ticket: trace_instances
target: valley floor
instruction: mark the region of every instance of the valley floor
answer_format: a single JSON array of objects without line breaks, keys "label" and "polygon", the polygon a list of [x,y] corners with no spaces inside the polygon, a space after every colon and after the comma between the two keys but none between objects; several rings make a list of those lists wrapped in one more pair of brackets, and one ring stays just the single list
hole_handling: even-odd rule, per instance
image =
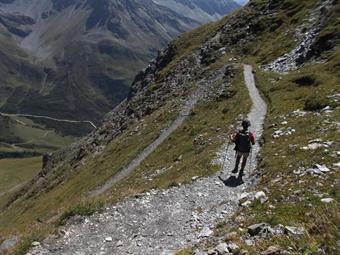
[{"label": "valley floor", "polygon": [[[102,212],[86,218],[78,217],[71,219],[63,237],[58,239],[52,236],[32,249],[28,254],[144,254],[172,254],[181,247],[190,246],[213,234],[213,228],[218,222],[234,212],[237,206],[240,195],[256,180],[252,174],[256,166],[256,157],[260,149],[258,144],[254,146],[250,165],[246,174],[244,181],[234,176],[229,176],[234,163],[234,150],[226,144],[217,157],[218,164],[223,165],[225,157],[227,158],[221,173],[205,178],[199,178],[191,184],[171,188],[167,190],[153,190],[143,194],[136,198],[129,199],[109,207]],[[261,137],[263,124],[266,112],[266,105],[256,88],[251,66],[245,65],[244,70],[245,81],[253,102],[253,107],[248,117],[252,123],[252,127],[257,137]]]}]

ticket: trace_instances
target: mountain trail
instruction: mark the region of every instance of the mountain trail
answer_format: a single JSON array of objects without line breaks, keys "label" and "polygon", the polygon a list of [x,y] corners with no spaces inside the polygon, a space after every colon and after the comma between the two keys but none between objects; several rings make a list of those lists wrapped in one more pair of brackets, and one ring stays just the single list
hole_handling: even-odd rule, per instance
[{"label": "mountain trail", "polygon": [[[175,254],[176,250],[188,246],[192,246],[208,236],[212,235],[214,226],[227,215],[231,215],[237,209],[239,196],[249,187],[254,179],[250,177],[256,166],[256,157],[260,149],[257,143],[253,148],[251,169],[246,172],[244,183],[238,180],[234,176],[229,177],[234,164],[234,154],[232,148],[226,151],[227,143],[221,150],[216,160],[222,165],[223,159],[227,157],[222,179],[226,179],[223,183],[218,173],[209,177],[196,179],[192,184],[184,185],[166,190],[153,190],[143,194],[137,198],[131,198],[106,208],[103,212],[81,219],[76,223],[77,219],[72,219],[73,223],[69,223],[63,237],[59,238],[52,236],[47,239],[40,245],[33,248],[28,254],[32,255],[45,254],[85,255],[90,254],[137,254],[160,255]],[[258,137],[262,135],[262,127],[266,112],[266,105],[256,88],[251,66],[245,64],[244,69],[245,82],[248,88],[253,104],[252,109],[248,117],[252,123],[252,129]],[[192,98],[182,110],[180,115],[173,124],[173,128],[183,122],[185,115],[197,100],[199,92],[195,92]]]},{"label": "mountain trail", "polygon": [[211,86],[215,84],[215,82],[223,77],[225,68],[221,68],[221,69],[217,71],[215,78],[211,80],[204,79],[199,82],[197,88],[184,103],[177,117],[167,129],[163,130],[159,137],[142,151],[138,156],[134,159],[124,168],[115,175],[110,178],[104,185],[89,193],[92,198],[103,193],[112,187],[112,186],[131,174],[146,158],[156,150],[158,146],[162,144],[178,127],[180,127],[191,111],[199,100],[204,98],[210,90]]}]

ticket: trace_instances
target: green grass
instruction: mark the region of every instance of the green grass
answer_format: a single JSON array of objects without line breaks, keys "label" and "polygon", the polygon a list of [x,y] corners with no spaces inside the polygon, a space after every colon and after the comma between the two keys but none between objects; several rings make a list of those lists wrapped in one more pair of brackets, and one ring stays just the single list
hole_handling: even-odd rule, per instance
[{"label": "green grass", "polygon": [[[227,134],[232,131],[230,127],[235,123],[239,114],[246,114],[250,108],[250,103],[248,94],[243,81],[242,69],[237,69],[238,74],[230,89],[235,89],[237,92],[232,98],[215,100],[197,105],[182,126],[177,130],[144,161],[128,179],[118,184],[110,193],[111,199],[116,200],[117,194],[126,194],[132,192],[137,193],[152,189],[163,188],[167,188],[179,184],[190,183],[193,176],[208,176],[220,169],[216,166],[212,165],[212,160],[216,157],[216,153],[225,142],[227,138],[221,139],[221,134]],[[228,108],[228,113],[224,110]],[[237,104],[238,106],[233,108]]]},{"label": "green grass", "polygon": [[[219,169],[211,165],[211,161],[216,157],[216,152],[225,141],[219,137],[221,132],[229,132],[230,125],[234,124],[236,119],[240,113],[246,113],[250,108],[249,97],[244,84],[241,69],[237,69],[238,74],[232,85],[233,89],[239,91],[230,98],[223,96],[219,99],[197,105],[183,125],[177,130],[152,154],[144,161],[138,169],[127,178],[115,186],[101,197],[93,200],[87,198],[87,192],[95,188],[104,182],[132,160],[140,151],[157,138],[161,130],[168,126],[177,115],[179,110],[179,106],[177,101],[170,102],[132,126],[108,145],[103,153],[87,160],[86,164],[80,167],[72,173],[67,166],[63,166],[63,171],[59,172],[57,176],[49,177],[57,186],[46,187],[42,186],[40,193],[34,194],[29,198],[15,203],[0,216],[1,231],[0,235],[5,236],[15,232],[29,234],[33,224],[37,233],[49,233],[54,227],[54,223],[63,224],[70,217],[78,213],[86,215],[98,209],[96,204],[115,202],[138,193],[155,188],[166,188],[172,185],[191,182],[191,176],[198,175],[205,176],[213,173]],[[143,176],[154,174],[157,169],[173,165],[172,169],[159,175],[152,181],[146,180]],[[204,144],[193,145],[194,140],[199,134],[203,135]],[[65,173],[68,177],[66,182],[58,181]],[[239,107],[231,107],[237,102],[243,102]],[[183,160],[176,160],[181,154]],[[37,219],[45,224],[37,223]]]},{"label": "green grass", "polygon": [[[10,233],[14,229],[19,232],[24,233],[26,228],[38,218],[44,221],[53,217],[59,217],[61,213],[72,210],[72,206],[87,200],[87,192],[95,188],[104,182],[132,160],[136,155],[150,143],[157,138],[161,129],[165,128],[177,114],[177,107],[170,103],[151,115],[146,117],[143,122],[137,123],[129,128],[125,133],[115,139],[108,145],[103,154],[94,157],[89,160],[86,165],[80,167],[77,171],[72,174],[68,165],[62,166],[62,171],[59,171],[57,176],[52,175],[49,184],[55,183],[58,186],[41,186],[41,190],[49,190],[42,194],[33,194],[34,198],[16,203],[0,217],[1,231],[0,235],[4,233]],[[67,175],[68,181],[63,183],[57,180],[66,176]]]},{"label": "green grass", "polygon": [[35,123],[31,120],[26,118],[12,117],[6,117],[0,116],[0,142],[2,145],[0,148],[0,152],[10,152],[22,154],[25,152],[33,152],[42,153],[51,152],[61,148],[70,144],[74,141],[74,138],[70,136],[64,136],[51,129],[47,129],[43,126]]},{"label": "green grass", "polygon": [[0,159],[0,193],[5,192],[16,186],[25,182],[33,177],[41,168],[42,160],[40,156],[35,158],[19,159]]},{"label": "green grass", "polygon": [[[317,64],[303,68],[285,75],[268,72],[256,69],[256,81],[269,105],[269,109],[266,121],[264,135],[265,144],[262,148],[259,170],[261,171],[261,180],[259,185],[253,189],[260,190],[265,190],[269,197],[269,202],[265,204],[255,203],[249,208],[240,210],[235,216],[242,214],[243,216],[240,222],[245,227],[255,223],[266,222],[274,226],[280,224],[294,226],[303,226],[307,231],[306,235],[299,238],[283,236],[257,242],[254,247],[247,247],[243,242],[239,241],[240,246],[249,250],[250,254],[258,254],[270,246],[276,244],[286,248],[292,247],[294,254],[315,254],[316,250],[321,247],[329,254],[336,254],[337,245],[335,241],[339,239],[340,227],[339,204],[340,200],[339,185],[339,170],[334,169],[333,164],[338,162],[339,158],[333,154],[340,149],[338,144],[334,143],[328,150],[321,148],[314,151],[307,151],[300,148],[307,145],[311,140],[320,138],[324,141],[338,141],[339,135],[335,121],[340,119],[339,103],[330,100],[328,96],[339,93],[340,76],[336,74],[336,68],[339,64],[339,52],[336,52],[327,63]],[[306,115],[301,117],[296,117],[290,114],[295,110],[304,108],[307,101],[316,95],[316,100],[321,98],[327,100],[327,104],[337,109],[328,114],[312,111],[308,111]],[[324,164],[334,170],[323,178],[307,174],[301,178],[292,173],[300,167],[309,168],[317,164]],[[275,129],[293,127],[297,131],[291,135],[274,139],[272,135]],[[309,76],[318,81],[317,85],[303,86],[295,82],[297,77]],[[320,197],[316,196],[316,192],[335,199],[336,202],[329,204],[322,203]],[[220,230],[220,236],[230,231],[230,227]],[[282,124],[285,120],[289,124]],[[238,231],[241,236],[242,231]]]}]

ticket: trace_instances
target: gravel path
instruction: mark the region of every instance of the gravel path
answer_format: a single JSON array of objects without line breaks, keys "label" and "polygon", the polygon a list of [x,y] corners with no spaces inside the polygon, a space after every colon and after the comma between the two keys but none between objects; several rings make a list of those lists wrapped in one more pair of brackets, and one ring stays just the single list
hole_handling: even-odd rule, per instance
[{"label": "gravel path", "polygon": [[[239,196],[250,184],[249,172],[245,174],[244,183],[229,174],[234,164],[233,150],[229,148],[226,155],[225,149],[228,145],[221,149],[217,160],[222,164],[224,157],[228,159],[223,170],[226,179],[223,183],[217,174],[210,177],[197,179],[192,184],[171,188],[167,190],[154,190],[144,194],[139,197],[127,200],[107,208],[102,212],[69,225],[63,238],[49,237],[44,243],[33,248],[29,254],[33,255],[40,254],[90,255],[95,254],[146,254],[150,255],[169,254],[174,254],[174,251],[183,247],[192,245],[211,235],[213,228],[219,220],[225,218],[226,215],[230,215],[236,210]],[[254,104],[248,117],[252,122],[252,128],[257,136],[261,135],[263,122],[266,112],[266,104],[261,98],[256,88],[251,66],[245,65],[244,70],[245,81]],[[255,159],[260,147],[256,145],[253,149],[251,172],[255,167]]]},{"label": "gravel path", "polygon": [[191,111],[199,100],[203,99],[208,93],[215,82],[221,79],[224,75],[225,67],[223,67],[214,74],[215,78],[208,80],[204,79],[198,82],[198,86],[197,88],[184,103],[178,115],[168,128],[163,131],[157,139],[148,146],[134,159],[124,168],[115,175],[113,176],[103,185],[90,193],[90,196],[93,197],[99,195],[103,193],[112,187],[112,186],[131,174],[146,158],[156,150],[158,146],[162,144],[178,127],[180,127]]}]

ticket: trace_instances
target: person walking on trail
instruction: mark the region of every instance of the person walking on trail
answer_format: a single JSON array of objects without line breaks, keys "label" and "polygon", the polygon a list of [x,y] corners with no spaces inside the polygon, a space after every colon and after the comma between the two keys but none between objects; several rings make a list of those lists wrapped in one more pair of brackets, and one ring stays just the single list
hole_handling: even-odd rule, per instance
[{"label": "person walking on trail", "polygon": [[244,171],[251,149],[252,145],[256,144],[255,143],[255,137],[253,133],[248,130],[251,125],[250,121],[248,120],[244,120],[243,119],[242,124],[243,129],[238,131],[236,134],[232,135],[231,140],[231,141],[235,143],[236,159],[235,167],[232,172],[233,173],[237,173],[241,159],[242,157],[242,163],[239,175],[240,176],[244,175]]}]

